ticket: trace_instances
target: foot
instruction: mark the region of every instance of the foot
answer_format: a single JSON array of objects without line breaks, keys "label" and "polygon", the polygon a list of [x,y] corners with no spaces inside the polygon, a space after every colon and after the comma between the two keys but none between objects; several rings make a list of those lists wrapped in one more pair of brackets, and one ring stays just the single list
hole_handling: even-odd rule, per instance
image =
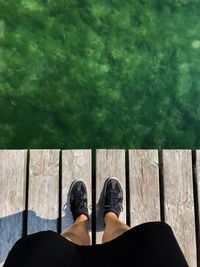
[{"label": "foot", "polygon": [[72,184],[70,190],[70,207],[73,217],[74,221],[81,215],[85,215],[89,220],[88,208],[87,195],[87,191],[86,186],[84,182],[80,180],[75,180]]},{"label": "foot", "polygon": [[110,177],[112,178],[109,178],[105,181],[103,193],[104,199],[104,217],[109,212],[113,212],[119,218],[120,213],[123,209],[122,205],[123,199],[123,193],[121,185],[119,181],[119,180],[114,177]]}]

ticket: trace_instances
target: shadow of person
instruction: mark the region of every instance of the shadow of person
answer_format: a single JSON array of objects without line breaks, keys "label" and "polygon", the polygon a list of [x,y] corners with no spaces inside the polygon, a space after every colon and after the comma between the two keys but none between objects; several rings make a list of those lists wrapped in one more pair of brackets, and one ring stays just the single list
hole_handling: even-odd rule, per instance
[{"label": "shadow of person", "polygon": [[[0,218],[0,266],[5,260],[6,259],[9,252],[17,240],[18,240],[22,237],[26,236],[26,229],[28,234],[35,233],[39,231],[43,231],[48,230],[57,231],[57,226],[58,218],[52,219],[42,218],[35,213],[34,211],[30,210],[28,210],[28,214],[24,211],[14,214]],[[28,215],[27,219],[28,219],[27,229],[26,228],[25,230],[26,224],[26,216]]]},{"label": "shadow of person", "polygon": [[[67,227],[68,227],[74,223],[73,217],[70,208],[70,203],[69,199],[70,199],[69,191],[68,190],[66,201],[63,206],[61,212],[61,216],[59,219],[59,214],[56,218],[52,219],[47,218],[43,218],[37,214],[32,210],[28,210],[28,212],[24,211],[14,214],[0,218],[0,267],[6,259],[9,252],[17,240],[18,240],[22,237],[41,231],[47,231],[49,230],[54,231],[60,234],[59,227],[60,222],[61,224],[61,232]],[[89,223],[89,232],[91,232],[91,216],[90,214]]]}]

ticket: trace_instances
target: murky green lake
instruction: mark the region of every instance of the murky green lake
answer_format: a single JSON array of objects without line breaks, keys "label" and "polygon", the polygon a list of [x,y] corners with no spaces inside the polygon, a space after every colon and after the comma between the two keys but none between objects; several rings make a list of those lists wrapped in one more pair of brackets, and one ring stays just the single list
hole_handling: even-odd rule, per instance
[{"label": "murky green lake", "polygon": [[0,148],[200,148],[200,0],[85,0],[53,0],[0,0]]}]

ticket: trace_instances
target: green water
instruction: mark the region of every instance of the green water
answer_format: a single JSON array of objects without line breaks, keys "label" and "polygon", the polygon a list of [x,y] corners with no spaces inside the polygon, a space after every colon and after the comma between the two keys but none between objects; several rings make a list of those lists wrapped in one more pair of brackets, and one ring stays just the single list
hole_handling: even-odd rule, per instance
[{"label": "green water", "polygon": [[0,148],[200,148],[200,0],[63,0],[55,1],[51,0],[0,0]]}]

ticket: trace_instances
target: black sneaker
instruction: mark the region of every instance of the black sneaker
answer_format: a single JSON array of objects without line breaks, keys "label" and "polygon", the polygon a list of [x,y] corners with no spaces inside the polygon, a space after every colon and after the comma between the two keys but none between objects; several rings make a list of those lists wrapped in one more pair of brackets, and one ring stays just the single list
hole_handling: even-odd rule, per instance
[{"label": "black sneaker", "polygon": [[88,218],[89,220],[88,208],[87,195],[87,191],[85,183],[81,180],[76,180],[71,184],[70,191],[70,209],[72,213],[74,220],[75,221],[78,216],[82,214],[86,215]]},{"label": "black sneaker", "polygon": [[104,217],[107,212],[114,212],[119,218],[120,213],[123,209],[122,205],[123,199],[123,193],[121,185],[118,179],[114,177],[110,177],[112,178],[108,178],[105,182],[103,191],[104,201]]}]

